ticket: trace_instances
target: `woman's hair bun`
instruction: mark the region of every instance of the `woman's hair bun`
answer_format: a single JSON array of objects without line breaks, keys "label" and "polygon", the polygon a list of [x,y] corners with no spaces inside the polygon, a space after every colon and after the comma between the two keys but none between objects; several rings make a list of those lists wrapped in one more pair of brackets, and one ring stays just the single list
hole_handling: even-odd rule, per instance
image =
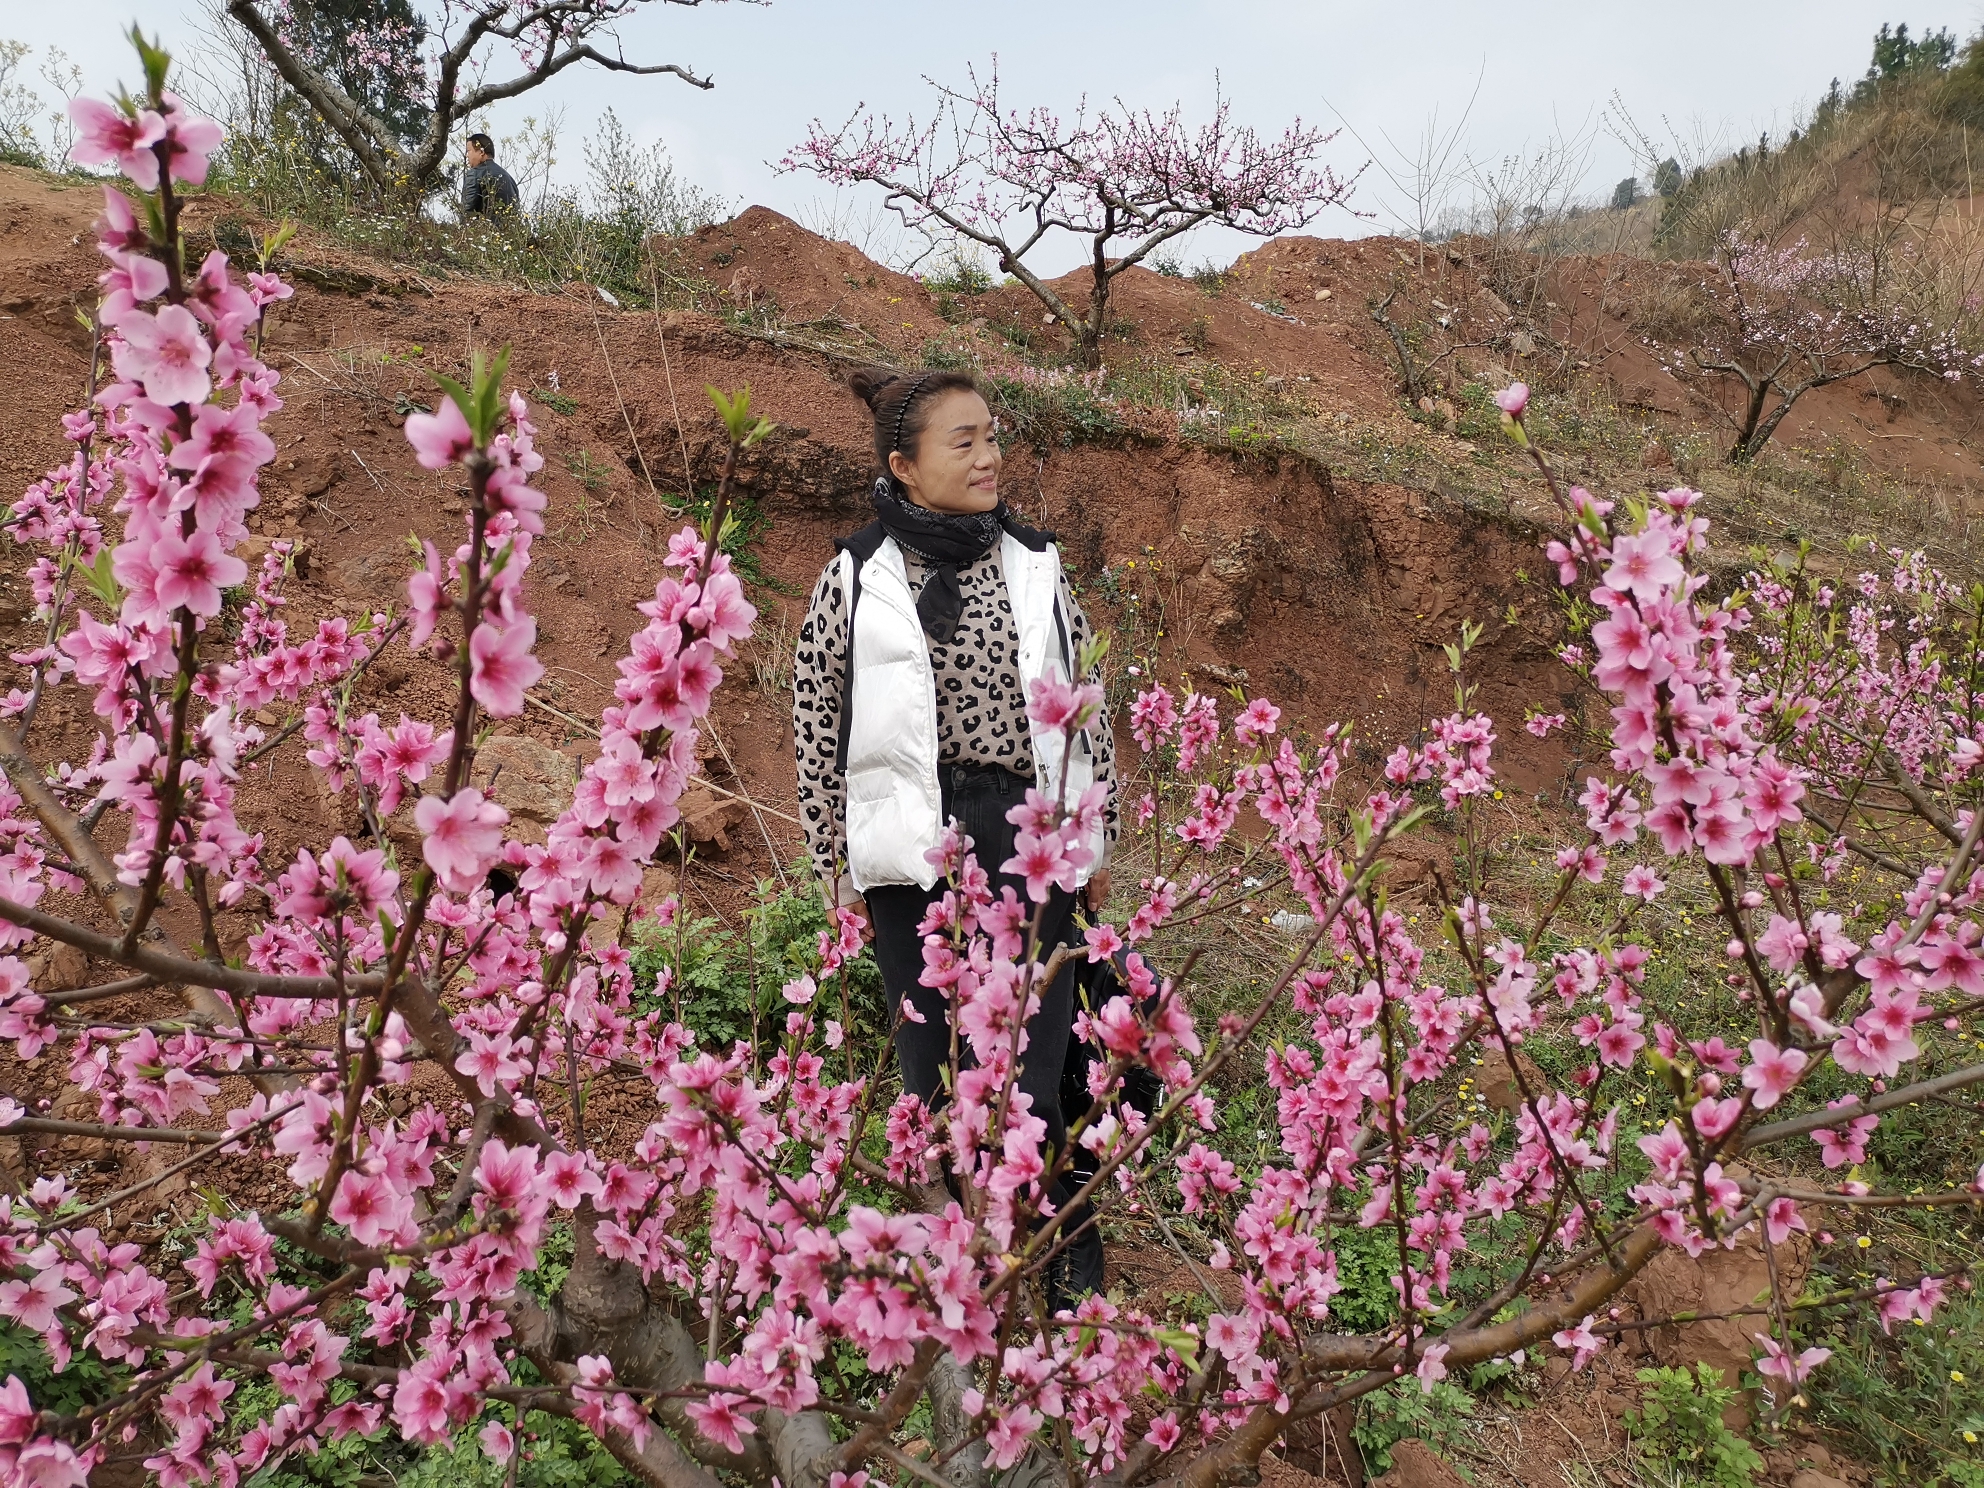
[{"label": "woman's hair bun", "polygon": [[913,457],[938,395],[955,390],[980,392],[971,374],[961,369],[897,372],[881,367],[866,367],[850,374],[847,385],[867,405],[873,420],[877,468],[884,474],[891,474],[891,455],[898,450]]},{"label": "woman's hair bun", "polygon": [[848,378],[848,386],[872,411],[876,409],[878,400],[886,388],[900,379],[900,374],[885,368],[877,367],[866,367],[855,371]]}]

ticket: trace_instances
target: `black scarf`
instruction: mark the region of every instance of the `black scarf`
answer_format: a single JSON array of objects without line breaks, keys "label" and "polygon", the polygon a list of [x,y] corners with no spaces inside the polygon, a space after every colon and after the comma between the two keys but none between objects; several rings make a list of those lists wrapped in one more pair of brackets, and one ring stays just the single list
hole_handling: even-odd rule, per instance
[{"label": "black scarf", "polygon": [[948,645],[954,637],[961,618],[963,599],[958,569],[986,556],[1012,521],[1003,502],[986,512],[962,514],[940,513],[915,505],[899,493],[889,477],[877,478],[872,500],[884,531],[900,545],[926,562],[932,569],[917,600],[918,618],[929,640]]}]

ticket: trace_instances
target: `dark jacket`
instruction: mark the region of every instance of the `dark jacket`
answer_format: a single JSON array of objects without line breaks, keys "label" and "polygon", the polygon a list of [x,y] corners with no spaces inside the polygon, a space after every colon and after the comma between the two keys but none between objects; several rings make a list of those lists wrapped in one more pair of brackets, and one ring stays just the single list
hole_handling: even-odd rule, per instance
[{"label": "dark jacket", "polygon": [[512,177],[495,160],[486,161],[465,171],[461,178],[461,209],[464,214],[491,214],[498,211],[515,212],[519,197],[518,189]]}]

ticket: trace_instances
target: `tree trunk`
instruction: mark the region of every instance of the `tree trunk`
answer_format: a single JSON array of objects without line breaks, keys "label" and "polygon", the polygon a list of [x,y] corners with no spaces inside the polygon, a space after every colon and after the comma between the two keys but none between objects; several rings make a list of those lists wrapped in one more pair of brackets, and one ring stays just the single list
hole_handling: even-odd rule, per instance
[{"label": "tree trunk", "polygon": [[[1743,419],[1735,441],[1727,457],[1729,464],[1742,463],[1752,458],[1769,436],[1791,400],[1785,397],[1765,425],[1764,407],[1771,385],[1768,381],[1761,380],[1748,387],[1749,395]],[[1759,437],[1760,424],[1764,425]]]},{"label": "tree trunk", "polygon": [[1420,396],[1419,379],[1413,367],[1410,349],[1402,328],[1389,316],[1388,311],[1398,292],[1394,287],[1371,312],[1371,319],[1385,331],[1393,346],[1400,365],[1400,388],[1408,402],[1417,403]]},{"label": "tree trunk", "polygon": [[1102,341],[1105,328],[1111,277],[1106,271],[1097,271],[1091,289],[1089,313],[1086,321],[1069,327],[1076,335],[1078,354],[1085,370],[1092,371],[1102,368]]},{"label": "tree trunk", "polygon": [[397,153],[381,142],[390,139],[390,132],[331,79],[296,55],[282,40],[275,28],[261,13],[254,0],[228,0],[228,14],[247,31],[286,84],[302,99],[350,150],[377,195],[391,193]]},{"label": "tree trunk", "polygon": [[1778,387],[1779,402],[1768,413],[1759,416],[1762,393],[1753,402],[1752,412],[1744,434],[1730,454],[1730,463],[1745,463],[1754,459],[1767,444],[1793,404],[1807,388],[1801,386],[1792,388]]}]

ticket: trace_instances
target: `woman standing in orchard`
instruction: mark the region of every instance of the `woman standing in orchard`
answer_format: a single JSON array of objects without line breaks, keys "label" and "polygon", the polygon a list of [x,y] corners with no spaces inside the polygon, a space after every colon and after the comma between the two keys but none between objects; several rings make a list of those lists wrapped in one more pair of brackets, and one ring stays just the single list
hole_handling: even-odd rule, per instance
[{"label": "woman standing in orchard", "polygon": [[[1113,741],[1106,718],[1098,717],[1070,741],[1028,719],[1028,691],[1043,678],[1074,682],[1091,630],[1067,586],[1052,535],[1022,525],[998,496],[1002,457],[993,416],[971,376],[955,371],[894,373],[867,369],[849,379],[874,419],[876,521],[844,540],[817,583],[796,647],[794,708],[799,798],[817,872],[830,902],[846,908],[863,900],[889,1005],[903,1087],[932,1107],[941,1106],[953,1042],[945,992],[922,985],[924,913],[949,888],[937,865],[945,825],[955,820],[998,900],[1008,887],[1038,926],[1039,955],[1073,938],[1076,901],[1097,910],[1108,898],[1107,854],[1117,832]],[[1009,872],[1030,789],[1072,809],[1092,783],[1104,784],[1107,799],[1071,891],[1056,886],[1043,907],[1030,901],[1024,879]],[[1074,1015],[1072,962],[1044,991],[1027,1029],[1018,1082],[1057,1153],[1066,1137],[1057,1094]],[[1092,1225],[1072,1252],[1062,1292],[1071,1295],[1100,1286],[1101,1247]]]}]

